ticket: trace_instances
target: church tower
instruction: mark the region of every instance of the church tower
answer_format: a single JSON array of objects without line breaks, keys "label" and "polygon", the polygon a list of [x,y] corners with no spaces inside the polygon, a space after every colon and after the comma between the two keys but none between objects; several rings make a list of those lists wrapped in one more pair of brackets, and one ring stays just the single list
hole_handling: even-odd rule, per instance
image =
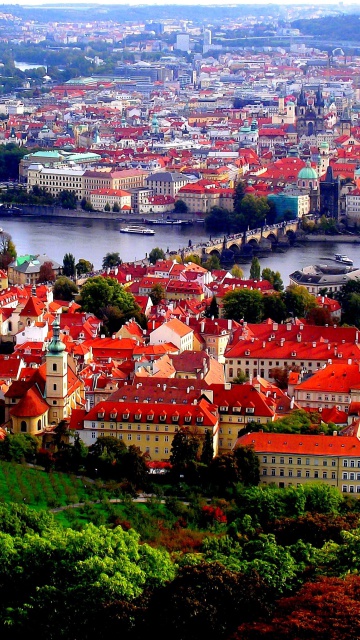
[{"label": "church tower", "polygon": [[68,367],[67,362],[67,356],[65,344],[60,339],[60,324],[57,316],[53,323],[53,337],[49,345],[46,357],[46,399],[49,406],[49,413],[48,420],[50,424],[54,422],[57,423],[67,416],[68,375],[67,371]]},{"label": "church tower", "polygon": [[351,118],[348,107],[344,107],[343,113],[340,119],[340,131],[341,135],[345,135],[350,136],[351,134]]}]

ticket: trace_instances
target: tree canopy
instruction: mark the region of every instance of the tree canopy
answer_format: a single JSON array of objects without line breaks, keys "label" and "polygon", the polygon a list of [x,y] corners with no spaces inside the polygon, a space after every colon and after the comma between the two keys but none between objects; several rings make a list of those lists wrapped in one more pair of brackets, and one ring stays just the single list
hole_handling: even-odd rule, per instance
[{"label": "tree canopy", "polygon": [[113,278],[105,278],[101,276],[96,276],[88,279],[82,288],[81,292],[80,301],[83,310],[94,314],[101,319],[104,314],[104,309],[108,307],[117,307],[125,316],[138,310],[138,306],[135,301],[134,296],[128,292]]}]

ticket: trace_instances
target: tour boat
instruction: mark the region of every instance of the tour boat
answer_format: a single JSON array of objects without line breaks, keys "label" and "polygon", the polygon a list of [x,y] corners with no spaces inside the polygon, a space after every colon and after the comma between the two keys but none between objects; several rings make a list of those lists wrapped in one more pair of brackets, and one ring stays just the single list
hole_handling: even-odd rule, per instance
[{"label": "tour boat", "polygon": [[133,226],[130,226],[126,227],[120,228],[120,233],[138,234],[143,235],[155,235],[155,231],[151,229],[143,227]]},{"label": "tour boat", "polygon": [[348,257],[348,256],[341,254],[335,254],[335,261],[351,266],[353,265],[353,260]]}]

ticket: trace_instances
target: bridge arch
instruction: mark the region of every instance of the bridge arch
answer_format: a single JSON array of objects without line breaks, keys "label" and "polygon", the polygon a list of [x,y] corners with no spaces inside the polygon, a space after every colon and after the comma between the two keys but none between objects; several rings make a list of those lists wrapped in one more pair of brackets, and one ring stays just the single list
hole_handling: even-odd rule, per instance
[{"label": "bridge arch", "polygon": [[273,232],[270,232],[266,237],[264,234],[264,238],[265,238],[271,242],[273,244],[277,243],[278,241],[277,235]]},{"label": "bridge arch", "polygon": [[292,244],[295,242],[296,238],[296,232],[292,229],[288,229],[286,232],[286,236],[288,237],[290,244]]},{"label": "bridge arch", "polygon": [[251,246],[258,246],[258,242],[256,238],[253,237],[248,240],[247,239],[247,244]]},{"label": "bridge arch", "polygon": [[241,244],[240,244],[232,243],[234,244],[229,244],[228,249],[229,249],[235,254],[236,254],[240,253],[241,249]]}]

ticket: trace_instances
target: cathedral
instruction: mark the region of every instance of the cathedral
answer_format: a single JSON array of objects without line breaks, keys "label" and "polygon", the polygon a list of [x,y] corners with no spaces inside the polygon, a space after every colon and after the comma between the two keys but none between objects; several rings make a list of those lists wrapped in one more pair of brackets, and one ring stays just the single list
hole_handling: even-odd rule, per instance
[{"label": "cathedral", "polygon": [[297,103],[295,111],[296,117],[296,127],[299,138],[304,135],[309,136],[315,135],[324,131],[324,108],[325,104],[320,87],[318,89],[315,96],[306,98],[303,86],[297,100]]}]

